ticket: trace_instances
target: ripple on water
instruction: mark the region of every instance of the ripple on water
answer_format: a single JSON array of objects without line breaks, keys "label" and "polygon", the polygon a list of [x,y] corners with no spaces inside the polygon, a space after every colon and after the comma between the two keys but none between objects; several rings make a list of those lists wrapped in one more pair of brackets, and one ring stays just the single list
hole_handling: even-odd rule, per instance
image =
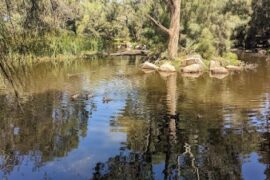
[{"label": "ripple on water", "polygon": [[[50,81],[44,77],[46,84],[38,78],[35,82],[42,82],[38,85],[43,91],[32,95],[34,99],[30,103],[25,99],[27,114],[17,118],[15,111],[8,111],[0,108],[1,132],[2,136],[0,146],[4,148],[13,145],[8,153],[12,155],[13,149],[22,154],[18,154],[18,164],[22,163],[19,157],[42,158],[42,166],[33,163],[23,167],[11,169],[10,174],[19,176],[26,171],[41,177],[45,172],[54,177],[54,173],[58,173],[57,177],[77,179],[72,173],[75,165],[78,172],[84,174],[85,179],[90,178],[99,167],[107,167],[106,173],[116,173],[120,170],[127,170],[134,165],[140,165],[132,170],[143,169],[147,166],[152,168],[157,179],[163,179],[165,167],[175,168],[177,157],[186,150],[185,143],[189,143],[191,151],[196,159],[195,164],[201,174],[211,174],[214,166],[218,174],[230,174],[238,171],[237,175],[241,175],[241,161],[238,161],[240,154],[251,154],[251,152],[268,153],[269,129],[268,123],[270,110],[269,77],[259,72],[251,75],[245,74],[236,74],[221,80],[209,78],[207,74],[201,78],[188,80],[177,77],[172,84],[168,83],[156,73],[146,75],[142,74],[129,76],[125,75],[129,70],[115,74],[120,67],[118,63],[99,61],[101,68],[91,61],[89,66],[76,67],[82,72],[80,77],[65,79],[61,76],[53,75],[54,79]],[[79,99],[71,102],[70,96],[74,93],[81,93],[91,90],[96,96],[90,99]],[[260,154],[258,162],[250,161],[254,166],[259,167],[257,162],[269,164],[268,159]],[[2,103],[0,107],[11,106],[15,103],[8,96]],[[168,114],[174,111],[180,113],[178,121],[170,120]],[[112,102],[104,103],[103,96],[112,98]],[[72,175],[57,171],[59,166],[67,171]],[[42,153],[37,155],[28,153],[37,149]],[[8,127],[12,122],[20,130]],[[129,155],[134,152],[138,154],[137,158]],[[2,158],[0,153],[0,165],[4,164]],[[62,69],[58,68],[54,73],[59,73]],[[81,159],[85,160],[83,164],[79,163]],[[38,167],[38,172],[31,171]],[[172,142],[167,138],[173,136]],[[94,69],[95,73],[88,73]],[[151,157],[145,161],[144,157]],[[164,164],[170,162],[169,166]],[[10,167],[8,163],[6,167]]]}]

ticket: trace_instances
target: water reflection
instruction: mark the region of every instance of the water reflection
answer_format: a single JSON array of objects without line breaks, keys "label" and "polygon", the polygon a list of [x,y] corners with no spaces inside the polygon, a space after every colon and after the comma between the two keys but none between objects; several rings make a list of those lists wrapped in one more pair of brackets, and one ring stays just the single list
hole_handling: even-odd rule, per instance
[{"label": "water reflection", "polygon": [[[269,130],[270,104],[270,70],[263,60],[258,72],[244,72],[240,74],[230,75],[223,79],[210,78],[206,73],[197,78],[183,77],[176,73],[172,74],[161,74],[156,72],[144,73],[139,70],[139,59],[133,59],[97,60],[80,63],[65,67],[47,65],[37,67],[23,79],[24,85],[22,104],[25,113],[21,113],[15,103],[14,97],[7,92],[0,94],[0,177],[12,179],[50,179],[183,179],[247,179],[252,175],[257,174],[259,179],[265,179],[270,178],[270,150],[269,146],[270,138]],[[95,97],[88,99],[71,100],[71,95],[75,93],[87,93],[92,92]],[[111,97],[112,101],[103,104],[103,96]]]},{"label": "water reflection", "polygon": [[[35,165],[35,168],[41,167],[44,162],[50,161],[57,157],[64,157],[73,149],[77,148],[79,143],[79,136],[85,136],[87,131],[87,121],[90,111],[86,110],[84,104],[76,103],[70,103],[67,95],[61,92],[50,92],[48,93],[35,95],[31,100],[23,104],[24,114],[21,113],[20,110],[6,104],[6,97],[1,96],[1,107],[5,107],[5,111],[2,110],[0,115],[1,119],[1,141],[0,145],[1,153],[1,170],[4,175],[14,171],[14,167],[20,165],[24,159],[23,155],[28,155]],[[48,116],[49,113],[52,116]]]}]

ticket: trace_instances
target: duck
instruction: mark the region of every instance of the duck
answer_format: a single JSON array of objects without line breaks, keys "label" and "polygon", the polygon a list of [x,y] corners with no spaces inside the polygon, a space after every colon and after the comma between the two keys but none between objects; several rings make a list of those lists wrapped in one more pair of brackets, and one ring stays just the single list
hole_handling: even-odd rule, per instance
[{"label": "duck", "polygon": [[90,94],[86,94],[85,98],[88,100],[89,99],[93,98],[94,96],[94,94],[92,93],[88,93]]},{"label": "duck", "polygon": [[103,103],[108,103],[113,100],[109,97],[108,96],[104,96],[103,99]]},{"label": "duck", "polygon": [[199,114],[197,114],[197,119],[202,119],[203,117],[203,115]]},{"label": "duck", "polygon": [[75,94],[71,96],[71,100],[73,101],[77,100],[80,96],[80,94]]}]

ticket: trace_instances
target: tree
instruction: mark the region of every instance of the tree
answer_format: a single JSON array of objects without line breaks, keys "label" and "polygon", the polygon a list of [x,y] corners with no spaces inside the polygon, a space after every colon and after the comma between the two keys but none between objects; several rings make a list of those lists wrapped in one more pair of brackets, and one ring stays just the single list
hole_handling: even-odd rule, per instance
[{"label": "tree", "polygon": [[168,47],[168,54],[170,59],[174,59],[177,57],[178,47],[180,32],[180,20],[181,4],[181,0],[164,0],[167,6],[170,16],[170,27],[168,28],[163,25],[158,21],[150,15],[147,16],[163,31],[168,34],[169,38]]},{"label": "tree", "polygon": [[249,28],[247,34],[246,44],[246,48],[250,48],[263,47],[269,48],[270,46],[270,1],[268,0],[253,0],[252,3],[252,7],[253,13],[251,16],[251,20],[249,24]]}]

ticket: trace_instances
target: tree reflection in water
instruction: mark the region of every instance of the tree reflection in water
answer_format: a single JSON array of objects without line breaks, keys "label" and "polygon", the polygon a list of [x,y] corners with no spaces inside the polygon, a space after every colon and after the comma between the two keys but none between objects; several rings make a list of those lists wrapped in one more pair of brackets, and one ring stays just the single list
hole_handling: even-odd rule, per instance
[{"label": "tree reflection in water", "polygon": [[[0,135],[0,148],[1,150],[0,155],[0,169],[5,175],[12,171],[14,167],[21,164],[25,158],[30,158],[34,163],[35,171],[45,162],[52,160],[57,157],[62,157],[67,155],[70,151],[78,146],[79,142],[79,136],[85,136],[87,129],[88,116],[91,114],[91,110],[86,110],[84,102],[72,103],[70,101],[69,95],[63,92],[56,92],[52,91],[47,93],[34,95],[32,100],[22,104],[25,111],[24,114],[16,113],[9,113],[12,111],[19,111],[12,106],[13,103],[7,101],[6,97],[2,96],[1,97],[0,103],[6,102],[5,106],[2,103],[0,106],[7,108],[1,112],[0,117],[1,121],[0,126],[1,131]],[[42,106],[46,103],[46,107]]]},{"label": "tree reflection in water", "polygon": [[[84,177],[99,179],[180,179],[240,179],[245,177],[243,165],[252,159],[251,154],[256,154],[256,162],[266,167],[261,171],[269,180],[269,151],[269,132],[268,121],[270,110],[269,79],[269,66],[264,65],[262,71],[232,75],[223,80],[212,79],[204,75],[198,79],[184,78],[175,74],[160,74],[153,72],[146,74],[139,73],[132,65],[127,76],[119,72],[119,65],[125,69],[127,61],[122,64],[119,60],[117,66],[107,65],[105,61],[90,61],[97,66],[82,66],[87,73],[91,69],[97,69],[97,72],[73,79],[65,80],[67,72],[53,74],[53,81],[47,85],[47,79],[43,77],[39,71],[33,76],[40,75],[36,83],[42,83],[36,88],[28,88],[34,90],[29,99],[23,103],[25,114],[18,114],[18,107],[13,107],[12,96],[0,96],[0,150],[0,174],[5,173],[7,177],[20,174],[30,169],[31,173],[39,177],[48,172],[48,176],[53,178],[62,177],[77,177],[77,172]],[[70,94],[80,91],[82,86],[100,84],[106,85],[96,88],[97,97],[86,101],[70,101]],[[102,99],[104,87],[108,87],[111,92],[110,97],[115,97],[111,103],[107,104],[99,103]],[[113,88],[105,84],[113,84],[121,82],[121,90],[125,90],[124,96],[119,90],[119,84]],[[62,169],[55,175],[54,171],[59,165]],[[127,84],[132,84],[132,89],[127,89]],[[119,96],[115,96],[115,91],[119,92]],[[87,124],[91,116],[91,125]],[[127,63],[136,64],[134,60]],[[98,62],[102,68],[98,68]],[[108,79],[103,81],[101,77]],[[35,163],[28,165],[24,163]],[[18,172],[17,168],[22,168]]]},{"label": "tree reflection in water", "polygon": [[[137,102],[129,99],[124,114],[124,120],[120,117],[119,122],[125,121],[125,124],[136,124],[139,126],[127,130],[127,144],[122,147],[120,155],[110,158],[106,163],[98,163],[95,168],[93,175],[94,179],[196,179],[242,179],[242,161],[241,157],[257,150],[258,141],[262,143],[263,152],[269,152],[268,146],[270,141],[262,141],[262,135],[255,130],[257,126],[251,126],[244,121],[241,127],[237,126],[230,128],[226,128],[220,119],[224,119],[224,112],[220,110],[220,106],[215,106],[208,104],[193,106],[192,112],[181,104],[181,96],[180,92],[177,88],[177,76],[173,74],[161,74],[165,87],[165,91],[159,89],[159,91],[164,92],[164,96],[155,96],[155,91],[147,90],[149,92],[143,101],[149,106],[151,106],[151,112],[142,114],[151,114],[152,116],[141,117],[140,113],[141,109],[136,110]],[[147,74],[144,79],[146,86],[152,86],[150,82],[157,77],[153,74]],[[239,119],[244,119],[249,118],[247,113],[243,113],[245,108],[235,111]],[[265,164],[269,164],[269,158],[267,153],[264,153],[262,159],[266,160]],[[147,123],[142,123],[135,118],[139,118],[148,119]],[[162,172],[158,173],[156,166],[162,166]],[[203,115],[199,120],[195,112],[199,112]],[[180,109],[180,116],[176,111]],[[136,119],[129,120],[130,116]],[[269,139],[269,134],[264,135]],[[161,101],[164,105],[158,105]],[[167,113],[163,113],[165,107]],[[139,107],[144,107],[141,103]],[[266,170],[265,174],[270,171]]]},{"label": "tree reflection in water", "polygon": [[[179,120],[178,115],[176,112],[177,92],[177,74],[173,73],[173,74],[162,73],[161,76],[164,80],[166,85],[166,106],[167,112],[161,125],[159,125],[159,128],[155,128],[153,127],[158,126],[153,123],[154,118],[149,118],[147,130],[145,136],[144,147],[144,151],[137,153],[126,151],[122,151],[118,156],[111,158],[105,163],[98,163],[95,168],[95,172],[93,176],[94,179],[154,179],[153,164],[153,156],[156,156],[155,159],[158,157],[155,155],[159,150],[155,148],[155,143],[163,144],[162,150],[165,155],[165,167],[163,171],[164,179],[177,179],[179,176],[178,171],[177,160],[178,154],[172,151],[176,149],[177,143],[177,129],[176,125],[178,120]],[[160,132],[157,136],[153,135],[154,129],[159,129]],[[160,142],[162,138],[166,141]],[[133,141],[128,141],[131,143],[137,143]]]}]

